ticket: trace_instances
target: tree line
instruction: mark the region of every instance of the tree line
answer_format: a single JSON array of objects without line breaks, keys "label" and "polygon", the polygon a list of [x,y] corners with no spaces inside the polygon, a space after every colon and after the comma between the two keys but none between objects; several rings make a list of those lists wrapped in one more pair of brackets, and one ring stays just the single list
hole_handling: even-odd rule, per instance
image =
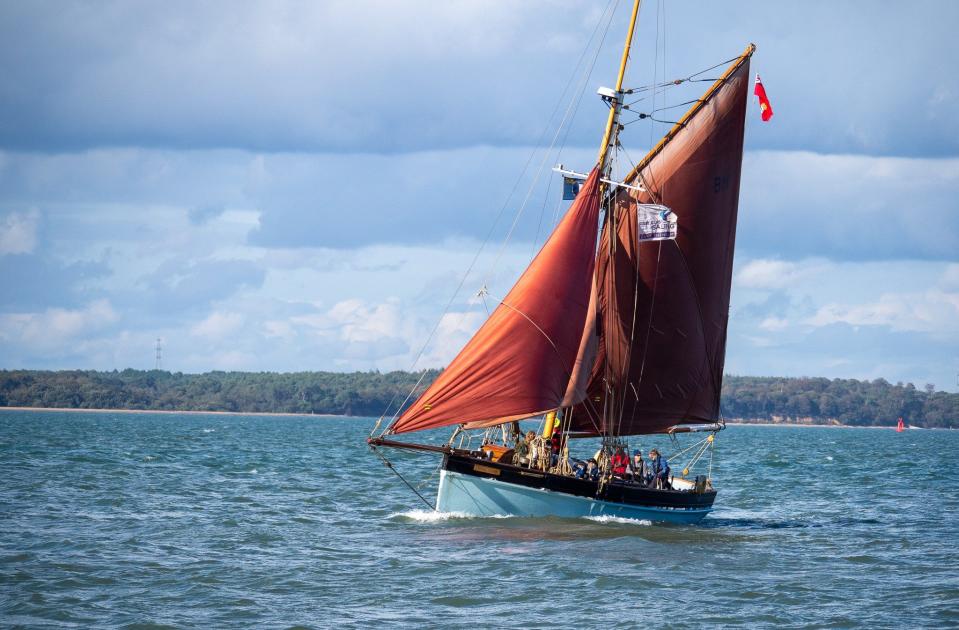
[{"label": "tree line", "polygon": [[[439,373],[438,369],[418,372],[308,372],[288,373],[212,372],[200,374],[130,369],[119,371],[60,371],[0,370],[0,406],[195,411],[338,414],[376,417],[414,399]],[[915,427],[959,427],[959,395],[935,390],[930,384],[918,390],[912,383],[894,385],[882,379],[873,380],[726,376],[722,391],[722,411],[727,420],[882,426],[894,425],[899,417]]]}]

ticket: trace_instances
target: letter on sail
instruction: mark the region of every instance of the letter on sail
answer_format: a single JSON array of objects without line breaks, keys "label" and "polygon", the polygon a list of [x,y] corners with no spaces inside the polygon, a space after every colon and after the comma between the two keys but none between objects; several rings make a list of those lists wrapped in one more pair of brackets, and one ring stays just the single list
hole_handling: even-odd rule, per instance
[{"label": "letter on sail", "polygon": [[598,172],[594,170],[583,184],[576,199],[543,248],[499,306],[459,354],[417,401],[402,414],[390,428],[390,433],[401,433],[462,423],[527,417],[554,409],[563,404],[579,352],[584,343],[584,330],[589,306],[596,252],[595,238],[599,214]]}]

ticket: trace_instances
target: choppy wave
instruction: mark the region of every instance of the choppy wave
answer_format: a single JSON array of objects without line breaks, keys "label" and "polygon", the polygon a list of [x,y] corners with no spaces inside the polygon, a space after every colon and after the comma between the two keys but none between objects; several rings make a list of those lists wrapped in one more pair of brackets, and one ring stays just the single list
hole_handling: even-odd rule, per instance
[{"label": "choppy wave", "polygon": [[[374,420],[299,418],[230,417],[229,429],[204,437],[214,420],[191,415],[27,413],[0,411],[0,456],[5,474],[0,494],[5,527],[0,539],[0,577],[5,595],[0,620],[22,627],[291,627],[380,625],[392,628],[558,625],[581,627],[649,625],[651,619],[667,619],[679,626],[800,626],[886,627],[891,619],[906,619],[915,627],[959,626],[959,546],[954,544],[959,505],[959,431],[898,433],[863,429],[733,427],[721,434],[714,471],[719,491],[715,511],[697,526],[659,526],[644,520],[602,515],[584,519],[483,517],[431,511],[368,452],[365,440]],[[392,462],[426,496],[435,496],[437,458],[398,452]],[[668,438],[647,437],[642,447],[669,445]],[[579,453],[596,450],[588,439],[576,445]]]},{"label": "choppy wave", "polygon": [[390,514],[390,519],[403,519],[428,523],[442,522],[451,520],[462,519],[466,520],[473,519],[503,519],[514,518],[513,516],[507,515],[480,516],[459,512],[443,512],[417,509]]},{"label": "choppy wave", "polygon": [[644,519],[635,519],[609,515],[598,515],[596,516],[588,516],[582,517],[588,520],[599,523],[606,524],[610,523],[649,526],[653,525],[652,521]]}]

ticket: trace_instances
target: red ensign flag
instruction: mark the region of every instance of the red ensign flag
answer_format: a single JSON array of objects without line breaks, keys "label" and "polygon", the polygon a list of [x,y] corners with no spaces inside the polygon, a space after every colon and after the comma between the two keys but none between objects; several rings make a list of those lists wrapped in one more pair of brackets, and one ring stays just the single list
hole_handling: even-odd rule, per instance
[{"label": "red ensign flag", "polygon": [[773,115],[773,111],[763,85],[757,72],[755,83],[754,94],[758,97],[762,120],[768,122]]}]

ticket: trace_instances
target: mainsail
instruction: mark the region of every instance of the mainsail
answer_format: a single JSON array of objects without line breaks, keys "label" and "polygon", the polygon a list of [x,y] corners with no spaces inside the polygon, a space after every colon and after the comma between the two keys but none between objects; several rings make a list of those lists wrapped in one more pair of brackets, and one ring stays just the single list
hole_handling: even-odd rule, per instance
[{"label": "mainsail", "polygon": [[571,207],[539,253],[509,293],[459,354],[417,401],[390,426],[388,433],[402,433],[463,423],[528,417],[577,402],[566,395],[574,375],[581,347],[589,347],[584,333],[589,310],[596,250],[596,233],[599,220],[599,173],[595,168],[584,184]]},{"label": "mainsail", "polygon": [[[621,435],[661,432],[676,424],[714,422],[719,418],[720,392],[723,372],[748,89],[750,49],[628,177],[626,183],[641,183],[647,191],[620,189],[603,231],[597,261],[598,316],[600,340],[588,387],[589,401],[573,409],[572,431]],[[680,218],[676,241],[640,242],[637,233],[637,203],[658,203],[669,207]]]}]

